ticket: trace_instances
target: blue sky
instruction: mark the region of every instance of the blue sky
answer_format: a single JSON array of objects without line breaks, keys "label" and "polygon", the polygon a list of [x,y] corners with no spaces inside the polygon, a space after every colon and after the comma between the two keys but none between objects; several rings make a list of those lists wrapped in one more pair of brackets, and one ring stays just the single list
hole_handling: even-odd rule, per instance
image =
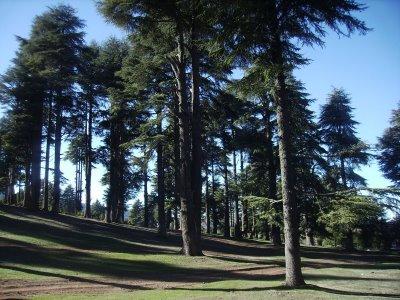
[{"label": "blue sky", "polygon": [[[371,0],[365,2],[369,8],[358,15],[374,30],[364,36],[355,35],[350,38],[338,38],[336,34],[329,32],[325,40],[325,47],[305,48],[301,51],[313,61],[308,65],[296,70],[295,75],[304,82],[309,93],[316,100],[312,107],[318,115],[320,109],[332,87],[342,87],[351,95],[355,118],[360,124],[358,128],[359,136],[370,144],[375,144],[377,139],[388,125],[391,111],[395,108],[400,100],[400,0]],[[0,21],[1,34],[0,39],[0,75],[8,68],[18,46],[14,35],[28,37],[30,29],[34,16],[45,11],[47,7],[62,3],[70,5],[76,9],[79,17],[86,21],[86,38],[88,42],[95,40],[101,42],[112,36],[122,37],[123,33],[112,25],[106,23],[96,10],[94,0],[70,0],[66,1],[48,0],[0,0],[0,10],[2,14]],[[360,170],[360,174],[366,178],[368,183],[372,187],[385,187],[391,183],[384,179],[376,163],[374,162]],[[94,170],[93,187],[93,200],[102,198],[103,187],[99,183],[103,168],[99,166]],[[73,182],[74,167],[69,163],[64,161],[62,165],[62,170],[67,178]]]}]

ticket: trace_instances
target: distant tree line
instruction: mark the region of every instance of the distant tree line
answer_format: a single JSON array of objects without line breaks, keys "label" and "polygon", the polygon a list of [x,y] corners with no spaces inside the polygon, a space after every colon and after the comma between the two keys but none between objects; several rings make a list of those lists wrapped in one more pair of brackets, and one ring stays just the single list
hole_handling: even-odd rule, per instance
[{"label": "distant tree line", "polygon": [[[355,32],[365,33],[370,29],[352,14],[363,10],[364,6],[352,0],[328,1],[295,1],[279,0],[257,1],[127,1],[101,0],[97,8],[104,18],[127,31],[127,39],[111,38],[102,44],[85,44],[82,22],[71,7],[63,5],[50,8],[34,20],[29,38],[18,37],[19,47],[12,65],[1,79],[0,96],[4,111],[0,124],[0,181],[5,203],[22,205],[29,209],[76,214],[83,213],[86,218],[96,218],[109,222],[129,222],[134,225],[157,228],[160,236],[166,236],[168,230],[180,230],[182,235],[182,254],[187,255],[202,255],[201,235],[205,233],[237,238],[267,238],[275,245],[285,244],[286,284],[293,287],[304,284],[300,261],[300,240],[309,245],[321,244],[347,247],[388,248],[399,230],[400,140],[399,108],[394,111],[390,127],[379,140],[377,155],[384,175],[395,183],[387,189],[369,189],[357,170],[372,159],[373,149],[358,137],[349,95],[342,88],[333,88],[317,119],[310,109],[311,99],[300,80],[294,77],[292,70],[308,62],[301,54],[301,45],[322,45],[327,28],[346,36]],[[103,205],[98,201],[92,203],[92,170],[94,164],[102,164],[106,170],[101,182],[107,187]],[[60,159],[67,159],[75,165],[75,183],[62,190],[63,176]],[[125,220],[127,201],[136,197],[141,190],[144,199],[133,203],[129,220]],[[388,208],[398,218],[388,223],[384,214]],[[243,72],[242,79],[232,79],[233,72]],[[67,151],[62,151],[62,142],[68,143]]]}]

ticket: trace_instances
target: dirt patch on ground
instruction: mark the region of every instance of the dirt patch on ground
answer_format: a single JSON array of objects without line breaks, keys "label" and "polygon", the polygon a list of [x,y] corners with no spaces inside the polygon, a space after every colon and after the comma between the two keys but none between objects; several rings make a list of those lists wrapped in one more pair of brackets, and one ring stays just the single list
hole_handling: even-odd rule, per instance
[{"label": "dirt patch on ground", "polygon": [[242,277],[258,275],[279,276],[284,275],[284,269],[280,267],[249,265],[245,267],[231,267],[220,272],[211,272],[197,273],[193,275],[181,274],[158,274],[157,280],[139,279],[126,279],[116,278],[94,277],[87,278],[75,276],[66,276],[62,279],[46,280],[42,281],[12,280],[0,280],[0,299],[19,299],[41,294],[55,294],[59,295],[66,294],[77,294],[81,293],[88,294],[97,294],[121,291],[123,290],[128,291],[155,289],[167,289],[179,287],[186,287],[208,282],[216,281],[238,277]]}]

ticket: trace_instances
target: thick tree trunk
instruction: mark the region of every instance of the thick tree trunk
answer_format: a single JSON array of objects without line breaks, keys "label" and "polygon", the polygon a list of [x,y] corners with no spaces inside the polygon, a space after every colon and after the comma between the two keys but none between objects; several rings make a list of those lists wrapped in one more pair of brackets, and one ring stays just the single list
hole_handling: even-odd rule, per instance
[{"label": "thick tree trunk", "polygon": [[[157,145],[157,189],[158,195],[157,199],[158,209],[158,234],[164,237],[167,235],[166,230],[165,206],[165,184],[163,153],[163,144],[160,140]],[[161,109],[158,113],[160,118],[159,123],[157,127],[158,134],[162,136],[162,128]]]},{"label": "thick tree trunk", "polygon": [[59,210],[60,192],[60,186],[61,172],[60,168],[61,152],[61,146],[62,114],[61,99],[57,99],[55,106],[56,121],[55,128],[54,164],[54,188],[52,212],[58,214]]},{"label": "thick tree trunk", "polygon": [[282,71],[277,78],[278,89],[276,95],[277,118],[279,135],[279,149],[281,173],[283,208],[284,222],[285,248],[286,276],[286,285],[292,287],[304,285],[304,281],[301,269],[298,214],[293,182],[294,169],[292,165],[292,143],[290,135],[289,118],[290,118],[289,105],[286,93],[285,79]]},{"label": "thick tree trunk", "polygon": [[349,251],[355,250],[354,249],[354,243],[353,236],[353,232],[350,228],[346,233],[346,234],[343,244],[344,242],[344,248]]},{"label": "thick tree trunk", "polygon": [[48,114],[47,127],[46,145],[45,160],[45,167],[44,182],[43,209],[44,211],[48,211],[49,207],[49,180],[50,158],[50,149],[51,145],[52,129],[52,101],[50,97],[49,102]]},{"label": "thick tree trunk", "polygon": [[85,171],[86,179],[85,177],[86,191],[86,203],[85,218],[91,218],[91,185],[92,163],[92,134],[93,128],[92,130],[93,124],[93,100],[91,95],[88,100],[88,116],[87,133],[86,135],[87,139],[86,143],[85,164]]},{"label": "thick tree trunk", "polygon": [[31,176],[31,196],[29,208],[33,210],[39,209],[40,196],[41,186],[41,149],[42,137],[43,115],[43,100],[39,99],[35,105],[35,113],[34,111],[35,119],[35,123],[33,127],[32,134],[32,146],[31,161],[32,165]]},{"label": "thick tree trunk", "polygon": [[230,213],[229,198],[229,194],[228,173],[228,160],[226,156],[225,155],[224,162],[224,212],[224,237],[230,237]]},{"label": "thick tree trunk", "polygon": [[278,15],[276,11],[276,4],[273,2],[271,14],[272,45],[271,62],[275,68],[276,72],[276,89],[274,93],[276,108],[279,139],[279,151],[283,208],[285,247],[286,281],[286,285],[290,287],[297,287],[305,284],[302,273],[301,266],[299,231],[299,219],[293,180],[294,170],[292,159],[293,153],[292,139],[290,135],[291,131],[289,123],[290,115],[290,104],[286,90],[285,75],[284,71],[285,65],[283,54],[283,47],[280,34]]},{"label": "thick tree trunk", "polygon": [[182,30],[179,19],[177,23],[178,41],[178,57],[177,62],[173,64],[173,68],[177,82],[177,86],[179,103],[180,155],[180,174],[179,178],[180,182],[181,216],[181,226],[183,246],[182,251],[183,254],[193,256],[202,254],[196,232],[196,223],[194,211],[192,180],[191,155],[190,144],[191,146],[190,129],[190,119],[189,104],[187,98],[187,93],[185,69],[184,56],[184,39]]}]

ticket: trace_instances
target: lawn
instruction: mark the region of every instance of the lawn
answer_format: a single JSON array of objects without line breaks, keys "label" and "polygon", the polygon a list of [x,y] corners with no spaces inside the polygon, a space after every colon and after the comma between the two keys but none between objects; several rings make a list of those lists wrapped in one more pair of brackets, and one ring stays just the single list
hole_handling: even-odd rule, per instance
[{"label": "lawn", "polygon": [[282,284],[284,277],[284,264],[283,249],[261,241],[237,241],[209,236],[203,239],[204,257],[184,257],[179,254],[180,234],[171,233],[166,239],[159,238],[155,231],[126,225],[114,225],[62,215],[54,217],[41,213],[31,213],[21,208],[0,206],[0,298],[20,298],[57,299],[61,296],[66,299],[80,299],[95,296],[100,299],[132,298],[137,299],[185,299],[189,297],[201,299],[244,299],[284,298],[291,299],[349,299],[360,298],[377,299],[400,298],[400,253],[356,252],[350,253],[335,249],[312,247],[302,247],[303,270],[307,284],[304,288],[295,290],[285,288]]}]

